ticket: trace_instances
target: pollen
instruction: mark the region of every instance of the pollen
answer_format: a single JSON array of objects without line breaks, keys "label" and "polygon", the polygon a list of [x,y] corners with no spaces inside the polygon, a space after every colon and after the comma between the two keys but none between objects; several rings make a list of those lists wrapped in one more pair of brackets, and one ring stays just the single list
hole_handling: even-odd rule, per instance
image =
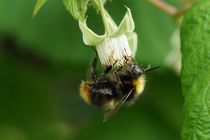
[{"label": "pollen", "polygon": [[115,105],[116,104],[114,100],[109,100],[111,101],[107,102],[106,107],[106,109],[113,109]]},{"label": "pollen", "polygon": [[145,82],[145,77],[146,76],[142,75],[137,79],[133,80],[133,84],[136,88],[136,96],[140,95],[143,91],[144,89],[145,84],[146,80]]},{"label": "pollen", "polygon": [[85,102],[90,103],[90,88],[88,84],[86,82],[82,81],[82,83],[80,85],[80,95]]}]

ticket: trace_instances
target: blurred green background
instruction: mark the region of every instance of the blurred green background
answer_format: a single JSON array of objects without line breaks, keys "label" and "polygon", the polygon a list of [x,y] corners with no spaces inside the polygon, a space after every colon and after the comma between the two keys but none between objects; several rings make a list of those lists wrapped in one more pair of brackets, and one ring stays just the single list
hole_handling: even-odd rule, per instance
[{"label": "blurred green background", "polygon": [[[170,39],[172,34],[176,28],[174,21],[169,17],[143,0],[114,0],[111,2],[107,2],[106,7],[118,24],[126,11],[124,5],[130,6],[136,25],[136,31],[139,36],[139,46],[137,54],[137,62],[144,64],[150,64],[153,66],[161,65],[159,69],[147,74],[147,83],[144,93],[137,102],[136,104],[128,108],[124,107],[106,123],[102,123],[102,110],[84,103],[79,96],[78,88],[81,80],[85,78],[87,70],[94,55],[93,51],[88,47],[83,44],[82,36],[77,23],[68,13],[65,9],[61,0],[49,0],[36,17],[32,18],[31,16],[35,4],[35,0],[0,0],[0,140],[84,140],[88,139],[93,140],[114,140],[118,139],[123,140],[135,140],[139,139],[146,140],[176,140],[180,139],[180,133],[182,122],[182,109],[183,101],[181,93],[179,77],[169,68],[164,65],[165,58],[171,49]],[[103,33],[102,22],[99,15],[98,16],[92,8],[88,12],[88,23],[91,28],[98,33]],[[170,3],[177,6],[180,4],[174,0],[169,0]]]}]

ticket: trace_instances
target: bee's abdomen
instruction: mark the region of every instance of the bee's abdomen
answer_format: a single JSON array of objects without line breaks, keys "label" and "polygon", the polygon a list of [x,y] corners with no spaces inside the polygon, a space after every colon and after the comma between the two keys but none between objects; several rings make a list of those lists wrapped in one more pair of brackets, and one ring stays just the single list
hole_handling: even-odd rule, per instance
[{"label": "bee's abdomen", "polygon": [[109,102],[112,98],[113,100],[115,93],[116,95],[115,90],[112,86],[106,85],[93,85],[90,90],[91,92],[90,91],[91,95],[91,103],[96,106],[105,106],[107,102]]},{"label": "bee's abdomen", "polygon": [[80,85],[80,95],[85,102],[90,103],[91,103],[91,96],[90,91],[91,93],[90,88],[90,87],[86,82],[82,81]]},{"label": "bee's abdomen", "polygon": [[110,83],[102,84],[89,84],[83,81],[80,86],[80,95],[84,101],[90,104],[101,107],[105,106],[110,100],[114,99],[118,95],[116,90],[114,84]]}]

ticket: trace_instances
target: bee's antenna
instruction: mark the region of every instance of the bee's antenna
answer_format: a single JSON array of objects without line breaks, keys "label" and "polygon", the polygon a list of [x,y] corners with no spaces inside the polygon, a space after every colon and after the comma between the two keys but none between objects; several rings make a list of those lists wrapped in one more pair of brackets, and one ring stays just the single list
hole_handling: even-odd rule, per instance
[{"label": "bee's antenna", "polygon": [[160,67],[161,66],[153,67],[155,68],[150,68],[150,64],[148,67],[149,68],[147,68],[142,71],[146,72],[154,70]]},{"label": "bee's antenna", "polygon": [[109,67],[108,65],[104,71],[104,75],[108,74],[111,70],[112,68],[111,64]]}]

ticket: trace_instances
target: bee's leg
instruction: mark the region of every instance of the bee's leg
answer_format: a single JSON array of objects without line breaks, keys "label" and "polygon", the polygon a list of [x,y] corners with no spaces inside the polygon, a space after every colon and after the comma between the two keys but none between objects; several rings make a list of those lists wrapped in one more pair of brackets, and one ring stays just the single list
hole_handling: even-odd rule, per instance
[{"label": "bee's leg", "polygon": [[111,70],[112,68],[111,64],[109,67],[108,65],[104,71],[104,75],[108,74]]},{"label": "bee's leg", "polygon": [[94,82],[96,82],[97,78],[97,74],[96,70],[97,64],[97,58],[98,60],[97,55],[93,60],[91,68],[91,77]]},{"label": "bee's leg", "polygon": [[116,77],[116,81],[118,82],[120,88],[123,88],[123,84],[120,78],[120,75],[116,72],[114,72],[114,73]]},{"label": "bee's leg", "polygon": [[120,81],[120,77],[118,73],[116,72],[113,73],[115,74],[117,81],[121,82]]},{"label": "bee's leg", "polygon": [[114,64],[106,67],[105,72],[104,70],[104,75],[108,74],[112,69],[114,69],[115,64],[116,66],[117,60],[115,60]]},{"label": "bee's leg", "polygon": [[128,63],[128,59],[125,55],[124,58],[123,63],[126,64]]}]

